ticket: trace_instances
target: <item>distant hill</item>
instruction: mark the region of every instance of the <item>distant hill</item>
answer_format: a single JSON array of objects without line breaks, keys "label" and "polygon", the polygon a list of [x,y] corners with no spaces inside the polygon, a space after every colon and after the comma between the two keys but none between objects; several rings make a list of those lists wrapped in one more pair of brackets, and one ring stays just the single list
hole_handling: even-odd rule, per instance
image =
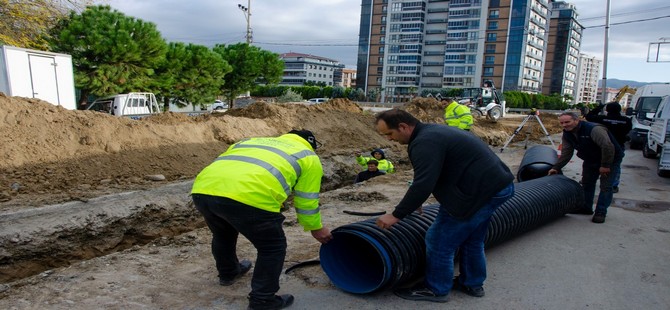
[{"label": "distant hill", "polygon": [[[630,86],[628,87],[638,88],[638,87],[650,84],[654,84],[663,83],[661,82],[653,82],[649,83],[645,82],[640,82],[629,80],[621,80],[612,78],[612,79],[608,78],[607,81],[607,87],[609,88],[613,88],[618,89],[626,85]],[[601,87],[602,81],[603,80],[598,80],[598,87]]]}]

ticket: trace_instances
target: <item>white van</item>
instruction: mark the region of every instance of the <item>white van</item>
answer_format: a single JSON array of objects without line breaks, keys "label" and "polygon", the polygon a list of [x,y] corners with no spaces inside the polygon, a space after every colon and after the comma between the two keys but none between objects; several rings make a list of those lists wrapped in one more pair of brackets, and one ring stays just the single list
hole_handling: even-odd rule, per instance
[{"label": "white van", "polygon": [[316,104],[323,103],[329,100],[329,98],[312,98],[307,101],[309,105],[314,104]]},{"label": "white van", "polygon": [[663,97],[670,95],[670,83],[663,84],[650,84],[637,88],[636,92],[632,99],[631,104],[626,111],[626,116],[632,116],[632,129],[629,134],[630,138],[630,149],[641,149],[647,141],[647,136],[652,119]]},{"label": "white van", "polygon": [[665,96],[659,105],[657,110],[653,117],[648,134],[647,140],[643,148],[643,155],[647,158],[655,158],[659,155],[661,156],[658,165],[657,175],[664,177],[670,177],[670,125],[670,96]]},{"label": "white van", "polygon": [[103,112],[118,116],[130,116],[131,118],[135,118],[147,115],[159,113],[162,112],[153,93],[132,92],[127,94],[119,94],[97,99],[86,108],[90,110]]}]

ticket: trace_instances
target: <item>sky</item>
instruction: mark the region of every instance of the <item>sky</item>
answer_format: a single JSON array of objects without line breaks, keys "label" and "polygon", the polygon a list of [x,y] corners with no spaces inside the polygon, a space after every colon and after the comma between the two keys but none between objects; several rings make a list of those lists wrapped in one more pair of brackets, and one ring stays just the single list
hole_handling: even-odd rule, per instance
[{"label": "sky", "polygon": [[[212,46],[216,44],[233,44],[246,41],[247,14],[238,5],[249,8],[249,21],[253,34],[253,44],[263,49],[278,53],[294,52],[315,55],[336,60],[350,68],[355,68],[357,60],[357,48],[361,0],[143,0],[105,0],[106,4],[126,15],[156,24],[163,37],[169,42],[181,42]],[[599,78],[630,80],[641,82],[670,82],[670,2],[666,0],[611,0],[606,76],[601,70]],[[584,28],[581,52],[605,60],[605,25],[608,0],[573,0],[567,2],[576,6],[580,22]],[[660,50],[660,59],[667,62],[652,63],[647,61],[650,42],[661,42],[665,37],[669,43]]]}]

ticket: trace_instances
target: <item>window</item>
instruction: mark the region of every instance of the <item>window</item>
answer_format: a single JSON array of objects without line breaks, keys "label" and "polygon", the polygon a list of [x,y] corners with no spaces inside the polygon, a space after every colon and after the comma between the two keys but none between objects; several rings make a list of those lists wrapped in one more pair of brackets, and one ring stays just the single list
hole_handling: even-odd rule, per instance
[{"label": "window", "polygon": [[487,41],[489,42],[493,42],[497,40],[497,34],[495,33],[487,33]]},{"label": "window", "polygon": [[497,30],[498,28],[498,21],[490,21],[488,24],[488,29],[491,30]]},{"label": "window", "polygon": [[496,45],[494,44],[486,44],[485,49],[485,53],[495,53],[496,49]]},{"label": "window", "polygon": [[485,56],[485,64],[494,64],[495,62],[495,56]]},{"label": "window", "polygon": [[489,13],[489,18],[499,18],[499,10],[490,10]]},{"label": "window", "polygon": [[484,70],[483,75],[486,76],[492,76],[493,74],[493,67],[484,67]]}]

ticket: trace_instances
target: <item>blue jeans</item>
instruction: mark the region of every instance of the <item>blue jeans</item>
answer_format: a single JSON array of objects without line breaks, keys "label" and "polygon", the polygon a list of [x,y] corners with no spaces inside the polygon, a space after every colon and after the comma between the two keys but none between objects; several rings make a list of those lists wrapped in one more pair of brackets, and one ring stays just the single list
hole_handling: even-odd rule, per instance
[{"label": "blue jeans", "polygon": [[490,220],[494,211],[514,194],[514,185],[511,184],[496,194],[478,211],[471,217],[464,220],[451,217],[444,208],[440,208],[434,222],[428,230],[425,238],[426,246],[426,270],[425,285],[437,295],[445,295],[449,293],[452,287],[452,281],[454,274],[454,262],[456,251],[460,251],[459,275],[460,283],[469,287],[481,287],[486,277],[486,261],[484,251],[484,243]]},{"label": "blue jeans", "polygon": [[286,253],[287,243],[282,224],[285,218],[281,213],[275,213],[255,208],[227,198],[193,193],[192,198],[197,209],[203,216],[213,236],[211,246],[212,253],[220,276],[229,278],[239,273],[239,263],[236,251],[238,235],[242,234],[252,243],[257,250],[257,256],[251,283],[252,290],[249,295],[250,299],[263,300],[273,300],[275,294],[279,289],[279,281]]},{"label": "blue jeans", "polygon": [[[619,162],[619,165],[613,166],[611,168],[613,175],[612,187],[618,187],[620,183],[621,169],[621,162]],[[624,155],[625,157],[625,153],[622,152],[622,160]]]},{"label": "blue jeans", "polygon": [[600,175],[599,170],[601,166],[600,162],[590,162],[584,161],[582,167],[582,180],[581,182],[584,192],[585,203],[584,208],[589,210],[593,210],[593,205],[595,193],[596,183],[600,179],[600,190],[596,204],[595,213],[605,215],[607,214],[607,209],[610,205],[613,199],[613,194],[612,189],[615,178],[620,175],[620,166],[623,157],[615,158],[610,168],[611,169],[610,173],[605,176]]}]

